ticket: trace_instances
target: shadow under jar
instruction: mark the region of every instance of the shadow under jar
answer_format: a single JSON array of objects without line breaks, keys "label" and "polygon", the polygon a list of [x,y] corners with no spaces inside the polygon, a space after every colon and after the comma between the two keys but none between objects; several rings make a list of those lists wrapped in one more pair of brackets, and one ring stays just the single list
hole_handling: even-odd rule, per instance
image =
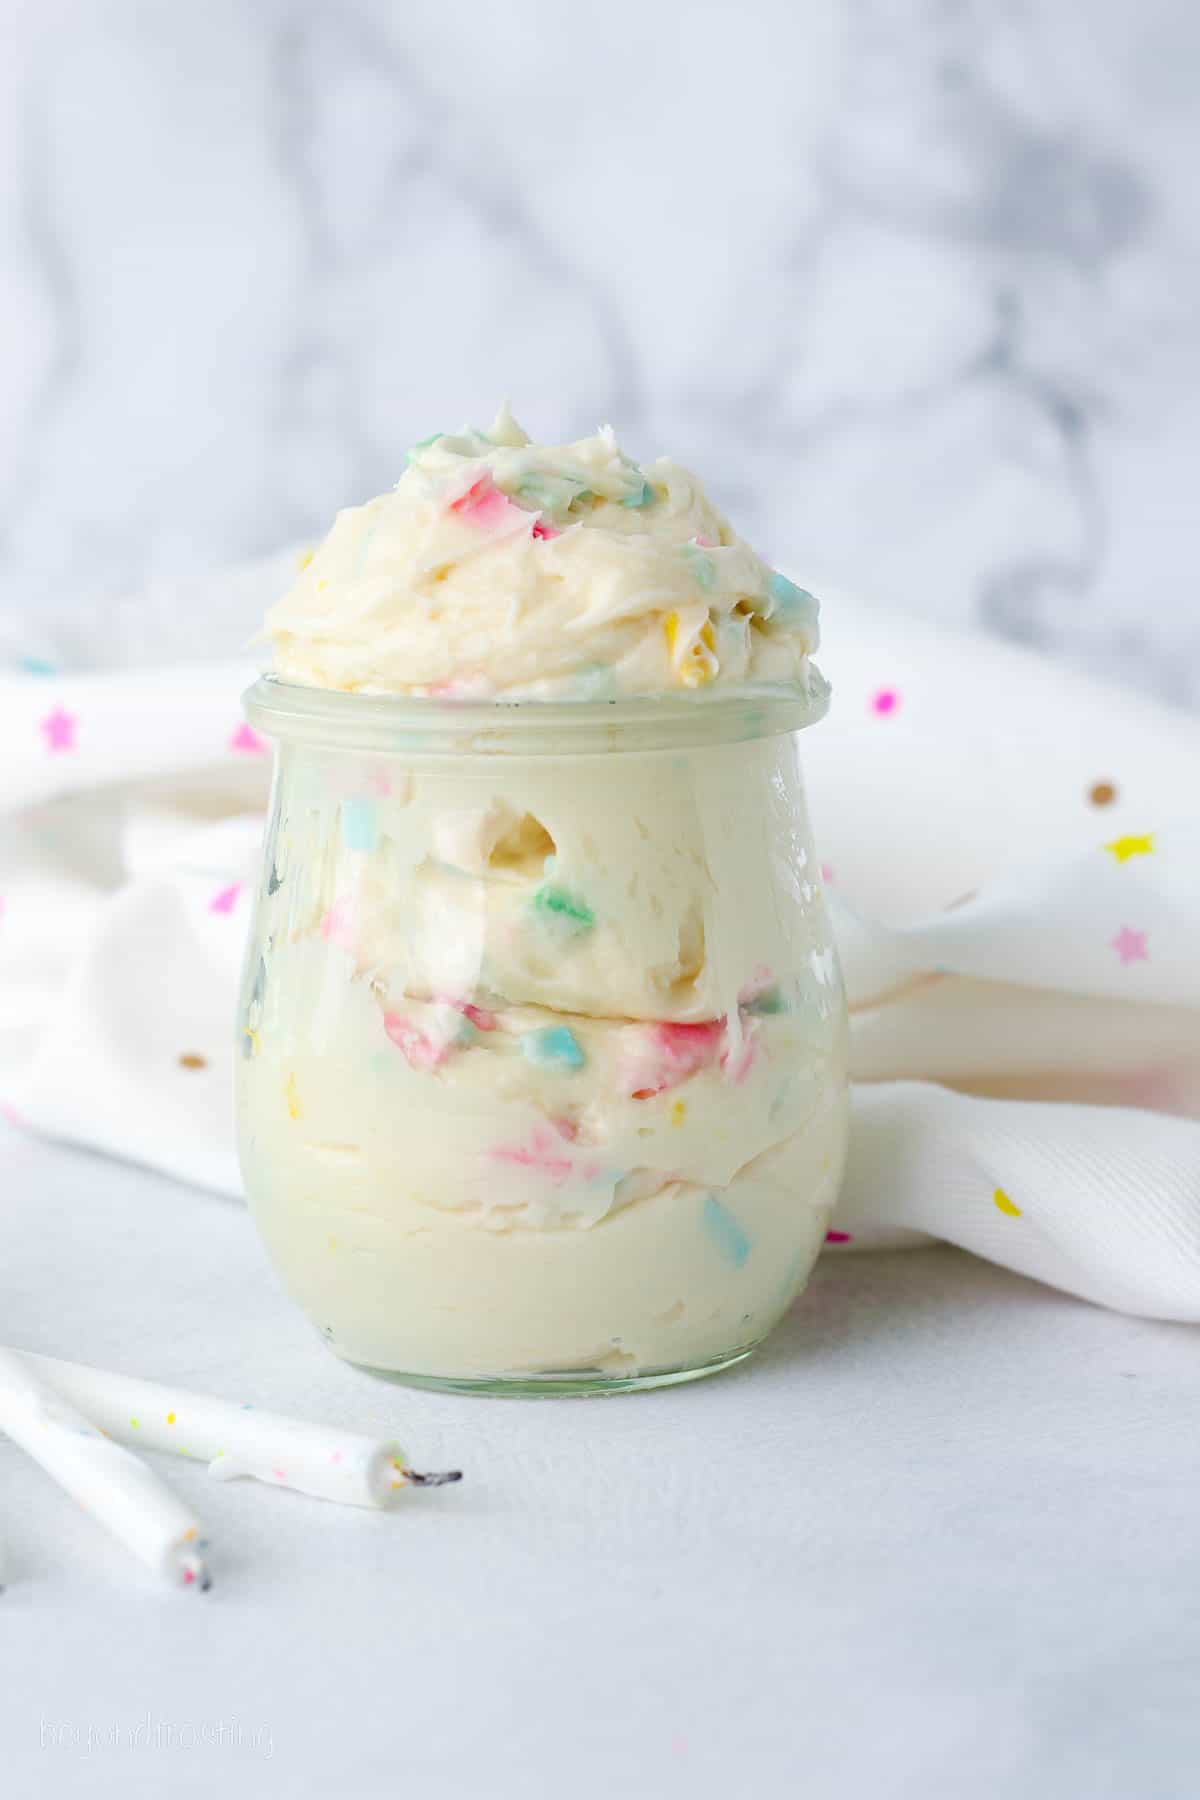
[{"label": "shadow under jar", "polygon": [[279,747],[269,830],[240,1003],[239,1146],[255,1223],[287,1287],[337,1354],[418,1385],[479,1392],[580,1393],[648,1387],[708,1374],[746,1357],[786,1311],[817,1259],[841,1174],[847,1126],[845,1003],[804,802],[795,731],[824,714],[828,691],[814,670],[809,695],[582,703],[454,703],[337,693],[262,679],[246,697],[249,720]]}]

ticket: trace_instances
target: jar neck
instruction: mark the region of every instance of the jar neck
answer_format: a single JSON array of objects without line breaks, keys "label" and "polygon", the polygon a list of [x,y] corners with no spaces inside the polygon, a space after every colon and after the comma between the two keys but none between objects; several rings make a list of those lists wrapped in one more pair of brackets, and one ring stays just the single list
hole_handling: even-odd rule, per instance
[{"label": "jar neck", "polygon": [[828,711],[830,688],[818,669],[810,663],[805,688],[744,690],[737,693],[576,702],[446,700],[344,692],[288,683],[270,675],[262,676],[243,696],[248,720],[262,734],[279,740],[378,753],[569,755],[625,750],[677,749],[745,741],[794,732],[819,721]]}]

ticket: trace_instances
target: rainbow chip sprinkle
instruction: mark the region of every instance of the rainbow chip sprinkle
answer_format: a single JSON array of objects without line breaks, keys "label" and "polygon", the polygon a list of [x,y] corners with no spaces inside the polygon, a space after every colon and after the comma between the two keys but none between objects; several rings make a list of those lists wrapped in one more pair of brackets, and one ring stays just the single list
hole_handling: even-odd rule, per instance
[{"label": "rainbow chip sprinkle", "polygon": [[677,660],[675,654],[680,622],[678,613],[673,611],[664,617],[664,630],[669,654],[673,662],[677,662],[677,674],[682,685],[691,688],[703,686],[712,680],[717,668],[715,641],[711,620],[706,621],[692,640],[682,658]]},{"label": "rainbow chip sprinkle", "polygon": [[595,915],[587,904],[561,887],[550,884],[538,889],[532,899],[532,909],[542,922],[569,937],[581,936],[592,930],[595,924]]},{"label": "rainbow chip sprinkle", "polygon": [[739,1269],[745,1264],[751,1250],[751,1242],[740,1222],[730,1208],[710,1192],[705,1198],[703,1209],[703,1226],[724,1261]]},{"label": "rainbow chip sprinkle", "polygon": [[378,847],[378,829],[374,804],[370,798],[363,796],[354,796],[343,801],[341,817],[343,842],[348,850],[371,853]]},{"label": "rainbow chip sprinkle", "polygon": [[690,543],[683,546],[683,553],[689,564],[692,575],[698,586],[705,592],[710,592],[714,586],[717,572],[715,562],[698,543]]},{"label": "rainbow chip sprinkle", "polygon": [[774,604],[773,612],[782,616],[790,626],[801,622],[810,633],[815,631],[819,608],[815,598],[779,572],[771,572],[766,585],[767,595]]},{"label": "rainbow chip sprinkle", "polygon": [[622,498],[620,504],[627,508],[638,509],[654,504],[655,494],[649,482],[643,479],[639,488],[630,494]]},{"label": "rainbow chip sprinkle", "polygon": [[481,528],[490,530],[512,517],[520,517],[522,512],[495,484],[490,474],[485,472],[455,499],[449,503],[448,511]]},{"label": "rainbow chip sprinkle", "polygon": [[573,1032],[567,1026],[556,1026],[536,1030],[523,1034],[521,1041],[522,1054],[531,1062],[542,1067],[559,1067],[575,1072],[585,1066],[586,1057]]},{"label": "rainbow chip sprinkle", "polygon": [[772,984],[755,994],[743,1003],[742,1010],[749,1014],[757,1016],[767,1016],[787,1013],[790,1009],[786,995],[778,984]]},{"label": "rainbow chip sprinkle", "polygon": [[430,447],[440,439],[445,433],[437,432],[413,445],[405,455],[408,462],[413,462],[422,450]]}]

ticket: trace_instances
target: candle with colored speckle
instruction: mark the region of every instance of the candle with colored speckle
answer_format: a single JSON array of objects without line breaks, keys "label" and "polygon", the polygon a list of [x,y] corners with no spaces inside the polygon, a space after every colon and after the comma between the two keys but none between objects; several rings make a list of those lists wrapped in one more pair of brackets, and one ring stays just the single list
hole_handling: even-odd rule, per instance
[{"label": "candle with colored speckle", "polygon": [[424,1474],[412,1470],[396,1441],[367,1436],[259,1410],[247,1402],[232,1402],[139,1378],[22,1352],[18,1362],[68,1402],[79,1407],[113,1439],[206,1462],[213,1477],[224,1480],[245,1477],[345,1504],[369,1507],[387,1506],[404,1487],[441,1485],[461,1479],[458,1471]]},{"label": "candle with colored speckle", "polygon": [[157,1574],[181,1585],[205,1589],[212,1585],[201,1552],[203,1545],[200,1527],[190,1510],[134,1455],[110,1439],[94,1422],[66,1401],[35,1367],[15,1352],[0,1349],[0,1429],[31,1456],[84,1508]]}]

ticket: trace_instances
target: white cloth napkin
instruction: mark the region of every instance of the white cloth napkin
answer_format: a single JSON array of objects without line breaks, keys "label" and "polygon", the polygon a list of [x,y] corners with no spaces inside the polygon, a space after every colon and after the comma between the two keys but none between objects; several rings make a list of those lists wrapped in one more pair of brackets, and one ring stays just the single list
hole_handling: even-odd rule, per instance
[{"label": "white cloth napkin", "polygon": [[[827,596],[824,665],[835,686],[831,718],[803,738],[815,823],[851,997],[856,1088],[849,1167],[831,1242],[855,1248],[939,1238],[1105,1305],[1156,1317],[1200,1322],[1200,807],[1200,723],[992,641],[959,637]],[[10,1122],[149,1164],[194,1184],[240,1193],[232,1141],[233,1007],[269,775],[269,749],[240,720],[239,695],[254,669],[222,662],[64,674],[45,639],[23,654],[17,626],[0,621],[12,658],[0,681],[0,1091]],[[247,633],[280,584],[278,561],[213,584],[212,605],[228,623],[232,593]],[[186,593],[189,620],[205,590]]]}]

